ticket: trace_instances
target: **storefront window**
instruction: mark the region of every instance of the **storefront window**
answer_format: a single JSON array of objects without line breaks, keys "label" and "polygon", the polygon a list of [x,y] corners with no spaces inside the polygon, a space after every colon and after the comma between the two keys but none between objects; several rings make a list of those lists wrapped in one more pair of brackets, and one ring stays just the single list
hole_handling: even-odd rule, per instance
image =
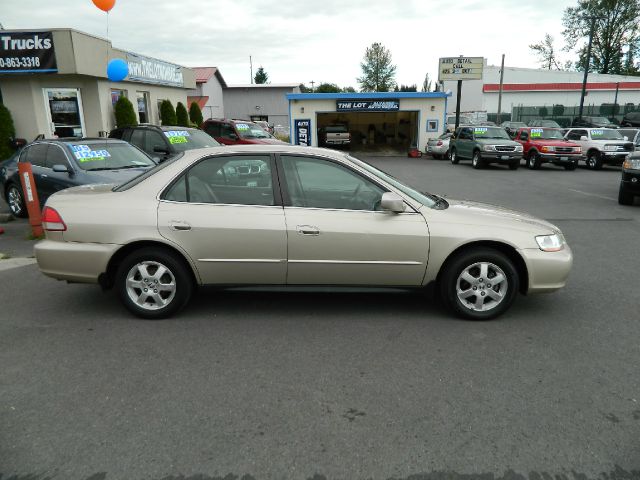
[{"label": "storefront window", "polygon": [[137,109],[139,117],[139,123],[150,123],[149,115],[148,111],[149,99],[149,94],[150,93],[146,92],[136,91],[137,103]]},{"label": "storefront window", "polygon": [[112,89],[111,91],[111,95],[112,105],[114,106],[121,97],[126,97],[126,90]]},{"label": "storefront window", "polygon": [[49,136],[54,137],[80,137],[84,136],[84,123],[80,91],[77,89],[44,89],[44,93],[48,108],[47,110],[50,127]]}]

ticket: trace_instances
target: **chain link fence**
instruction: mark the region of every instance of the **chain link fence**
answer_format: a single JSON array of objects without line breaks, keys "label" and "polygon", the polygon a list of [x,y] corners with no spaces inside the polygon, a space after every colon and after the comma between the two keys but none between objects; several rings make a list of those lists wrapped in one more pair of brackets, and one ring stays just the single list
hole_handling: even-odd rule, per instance
[{"label": "chain link fence", "polygon": [[[579,116],[579,106],[551,105],[553,106],[519,106],[513,107],[510,120],[517,121],[521,121],[527,123],[531,120],[536,119],[543,119],[554,120],[563,127],[569,127],[574,119]],[[636,105],[629,103],[624,105],[616,104],[603,104],[599,106],[593,105],[584,105],[583,110],[583,116],[590,116],[605,117],[615,123],[619,124],[625,114],[633,111],[640,110],[640,104]],[[506,120],[508,115],[502,114],[502,121]],[[489,114],[489,118],[498,116]]]}]

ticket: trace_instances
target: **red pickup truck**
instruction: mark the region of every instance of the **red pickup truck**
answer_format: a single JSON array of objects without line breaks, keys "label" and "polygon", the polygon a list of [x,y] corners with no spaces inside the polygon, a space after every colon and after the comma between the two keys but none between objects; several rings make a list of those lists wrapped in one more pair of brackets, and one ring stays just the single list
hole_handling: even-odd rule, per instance
[{"label": "red pickup truck", "polygon": [[577,144],[565,140],[562,131],[554,128],[538,127],[523,128],[518,130],[514,139],[523,145],[523,156],[526,160],[526,166],[531,169],[538,169],[542,163],[552,163],[563,167],[567,170],[575,170],[579,161],[584,158],[581,146]]}]

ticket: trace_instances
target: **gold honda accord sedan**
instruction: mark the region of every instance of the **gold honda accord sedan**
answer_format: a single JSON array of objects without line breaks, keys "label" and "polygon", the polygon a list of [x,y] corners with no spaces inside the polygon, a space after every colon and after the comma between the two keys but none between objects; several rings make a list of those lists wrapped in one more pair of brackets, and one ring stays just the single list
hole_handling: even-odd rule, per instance
[{"label": "gold honda accord sedan", "polygon": [[198,285],[238,286],[255,285],[356,286],[420,288],[433,285],[451,311],[467,319],[482,320],[496,317],[508,309],[519,292],[525,294],[554,291],[564,286],[572,264],[572,254],[559,228],[545,221],[522,213],[480,203],[453,200],[418,191],[370,165],[343,152],[285,145],[242,145],[194,150],[161,164],[123,185],[88,185],[68,189],[50,196],[42,215],[46,238],[34,247],[40,270],[50,277],[71,282],[98,283],[104,288],[115,288],[126,308],[146,320],[168,317],[185,306]]}]

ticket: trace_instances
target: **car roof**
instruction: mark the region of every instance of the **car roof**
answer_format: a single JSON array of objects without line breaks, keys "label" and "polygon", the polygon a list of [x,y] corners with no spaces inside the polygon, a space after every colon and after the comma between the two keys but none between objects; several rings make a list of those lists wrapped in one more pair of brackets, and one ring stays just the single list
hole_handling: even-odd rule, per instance
[{"label": "car roof", "polygon": [[46,138],[34,141],[25,146],[29,146],[34,144],[43,143],[49,143],[62,144],[64,145],[81,143],[88,144],[94,144],[98,143],[103,144],[128,144],[128,142],[118,139],[103,137],[65,137],[63,138]]}]

